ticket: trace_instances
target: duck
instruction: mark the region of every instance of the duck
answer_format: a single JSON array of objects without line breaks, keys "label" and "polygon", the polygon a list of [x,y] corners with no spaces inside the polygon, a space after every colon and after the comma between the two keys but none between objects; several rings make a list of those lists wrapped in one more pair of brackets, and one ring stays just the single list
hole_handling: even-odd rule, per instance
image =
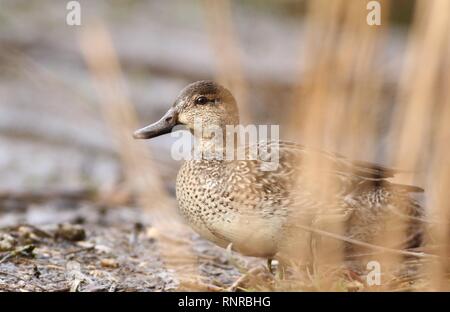
[{"label": "duck", "polygon": [[[307,262],[311,260],[312,254],[309,246],[313,235],[331,233],[331,237],[343,238],[345,255],[351,255],[374,243],[375,237],[386,230],[386,220],[400,215],[405,217],[406,227],[402,249],[418,247],[422,241],[422,228],[419,220],[423,214],[423,209],[412,194],[424,191],[419,187],[393,183],[388,180],[399,172],[374,163],[350,160],[338,154],[305,147],[294,142],[266,140],[255,143],[258,153],[276,148],[278,155],[276,167],[269,170],[263,166],[268,162],[261,159],[231,159],[224,157],[226,148],[237,149],[236,144],[216,147],[214,157],[199,157],[186,160],[179,170],[176,180],[176,195],[179,211],[189,225],[201,236],[223,248],[229,248],[243,255],[268,259],[269,263],[274,259],[288,259],[297,258]],[[217,135],[212,131],[196,131],[196,123],[199,119],[203,126],[221,130],[224,139],[229,126],[240,126],[238,105],[233,95],[228,89],[213,81],[203,80],[189,84],[181,91],[168,111],[157,121],[134,132],[134,139],[150,139],[169,133],[180,124],[194,136],[199,152],[210,150],[217,142]],[[339,232],[333,232],[336,223],[341,223]],[[320,164],[316,170],[307,170],[314,164]]]}]

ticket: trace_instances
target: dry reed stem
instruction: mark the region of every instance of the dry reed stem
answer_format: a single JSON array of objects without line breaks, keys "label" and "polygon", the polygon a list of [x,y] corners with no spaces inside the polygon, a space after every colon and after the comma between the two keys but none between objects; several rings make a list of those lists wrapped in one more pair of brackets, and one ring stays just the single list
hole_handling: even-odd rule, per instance
[{"label": "dry reed stem", "polygon": [[450,83],[450,3],[447,1],[435,1],[432,6],[430,14],[439,14],[438,17],[432,15],[432,19],[437,18],[431,31],[436,32],[440,40],[440,61],[434,74],[436,75],[434,88],[439,91],[439,86],[443,92],[436,92],[433,94],[435,100],[433,116],[437,116],[433,122],[432,135],[433,151],[428,168],[428,194],[429,198],[428,203],[430,219],[442,221],[429,226],[429,236],[430,244],[433,243],[437,245],[437,254],[441,257],[433,261],[429,262],[425,271],[430,279],[429,290],[450,291],[450,228],[449,224],[450,218],[450,207],[447,193],[450,188],[450,169],[447,164],[450,153],[450,112],[450,90],[448,87]]},{"label": "dry reed stem", "polygon": [[[90,70],[94,85],[100,98],[103,115],[117,142],[117,149],[122,160],[125,171],[127,183],[138,193],[142,204],[149,212],[153,220],[152,224],[154,228],[153,235],[158,237],[157,241],[165,264],[169,269],[174,270],[182,285],[184,279],[191,279],[192,275],[199,276],[197,260],[191,249],[191,244],[187,244],[183,238],[187,237],[191,232],[180,220],[174,209],[175,203],[170,200],[157,174],[157,170],[148,156],[148,152],[142,143],[132,139],[132,133],[138,126],[135,109],[128,99],[120,68],[109,33],[101,23],[97,22],[92,24],[83,31],[80,37],[80,44],[82,51]],[[184,261],[184,265],[180,265],[180,258]]]},{"label": "dry reed stem", "polygon": [[[374,61],[380,46],[387,19],[383,17],[384,26],[375,31],[365,24],[366,11],[364,2],[360,7],[353,1],[319,1],[310,1],[307,17],[306,63],[308,66],[294,97],[297,112],[292,123],[297,126],[292,127],[305,145],[338,151],[350,158],[366,158],[373,155],[378,137],[377,128],[380,112],[373,106],[378,102],[383,83]],[[445,49],[441,49],[445,44],[444,37],[448,37],[448,11],[443,2],[429,2],[420,4],[411,37],[420,37],[408,46],[409,53],[418,54],[415,58],[409,58],[409,65],[401,85],[403,97],[392,126],[393,131],[399,135],[390,148],[394,151],[398,150],[393,146],[400,146],[399,152],[394,155],[392,162],[398,167],[413,170],[420,169],[418,157],[430,140],[425,134],[429,121],[430,99],[436,99],[439,88],[437,81],[439,71],[436,66],[443,61]],[[387,251],[386,262],[387,270],[395,270],[404,255],[420,255],[393,248],[403,241],[405,234],[405,217],[396,214],[387,221],[386,228],[390,229],[376,241],[379,245],[365,246]],[[318,168],[324,169],[320,163],[308,164],[312,171],[311,176],[316,176]],[[434,7],[428,19],[422,16],[427,10],[428,5]],[[388,13],[389,1],[384,1],[383,6],[383,14]],[[322,235],[340,237],[328,229]],[[440,16],[435,20],[431,17],[439,12]],[[418,72],[411,75],[411,66]],[[324,188],[333,188],[324,181]],[[435,259],[439,258],[433,255],[426,255]],[[418,180],[410,180],[411,185]],[[441,236],[446,233],[442,228]],[[443,214],[440,220],[446,220]],[[425,67],[423,60],[427,60]],[[309,229],[317,231],[322,229]]]},{"label": "dry reed stem", "polygon": [[[448,224],[444,221],[448,219],[448,204],[442,187],[449,186],[449,172],[442,167],[442,159],[448,157],[449,150],[446,144],[442,145],[442,138],[448,131],[448,127],[442,125],[448,124],[449,120],[446,111],[447,105],[439,95],[442,64],[448,54],[448,35],[450,27],[450,2],[444,0],[418,1],[405,59],[405,66],[399,91],[399,95],[393,129],[395,150],[392,156],[393,162],[399,167],[413,170],[414,174],[405,182],[411,184],[424,184],[427,171],[432,178],[429,183],[425,183],[428,199],[426,208],[429,213],[430,220],[444,220],[443,224],[436,224],[432,226],[433,231],[442,246],[448,243]],[[448,256],[445,251],[440,251],[440,258],[430,262],[434,268],[432,274],[432,284],[439,289],[448,282],[448,276],[445,280],[442,262],[448,263]],[[384,237],[391,245],[402,238],[391,234]],[[431,157],[427,152],[433,144],[433,135],[437,140],[436,149]],[[435,113],[441,106],[445,108],[441,118],[436,118]],[[396,220],[394,227],[401,227],[401,220]],[[438,128],[432,129],[437,122]]]},{"label": "dry reed stem", "polygon": [[[319,1],[308,2],[305,62],[308,66],[294,95],[297,114],[293,117],[292,124],[296,125],[293,129],[305,145],[327,150],[339,151],[350,158],[366,157],[373,153],[376,136],[376,122],[379,112],[375,107],[381,87],[381,78],[375,67],[375,55],[379,50],[384,32],[384,28],[375,30],[367,25],[365,3],[348,1]],[[334,168],[324,168],[325,164],[319,163],[313,159],[303,166],[308,168],[311,179],[303,178],[320,185],[324,192],[317,200],[322,201],[331,195],[337,186],[323,172],[330,171]],[[338,225],[324,224],[325,228],[315,229],[319,232],[327,233],[333,236],[343,238],[343,218]],[[334,264],[342,262],[342,247],[334,255]],[[384,1],[385,8],[389,3]],[[336,244],[335,240],[328,245]],[[330,206],[329,213],[333,213]],[[326,253],[329,260],[330,254]]]},{"label": "dry reed stem", "polygon": [[[331,75],[334,64],[333,46],[335,46],[336,32],[339,28],[339,21],[345,5],[344,1],[335,1],[331,3],[323,1],[314,1],[308,3],[306,43],[307,48],[305,57],[307,66],[304,81],[304,91],[296,95],[296,104],[301,110],[295,118],[294,123],[299,125],[297,130],[303,143],[307,146],[324,149],[327,127],[334,128],[332,122],[326,123],[330,118],[326,118],[331,97],[338,102],[340,98],[338,94],[330,92],[334,84]],[[328,163],[322,163],[317,159],[311,159],[301,165],[307,168],[307,175],[303,178],[310,189],[315,189],[314,183],[321,185],[322,191],[316,195],[316,202],[327,202],[336,186],[323,172],[329,172],[333,170]],[[320,264],[323,258],[336,265],[342,261],[342,242],[333,242],[325,240],[319,235],[320,244],[316,243],[317,239],[311,240],[314,245],[310,247],[315,261],[316,274],[321,275],[319,271],[323,270],[324,266]],[[342,223],[338,221],[332,224],[326,221],[314,226],[338,234],[343,232]],[[334,244],[341,245],[334,249],[332,254],[326,252]],[[333,214],[332,210],[327,213],[327,206],[323,214]],[[334,209],[328,206],[328,210]],[[299,224],[297,220],[293,223]],[[335,110],[338,115],[340,112]],[[301,107],[303,103],[307,104]],[[293,235],[296,235],[294,230]]]},{"label": "dry reed stem", "polygon": [[246,123],[251,120],[251,114],[248,108],[247,102],[248,94],[248,87],[241,64],[240,55],[239,41],[233,26],[231,4],[229,0],[218,0],[212,1],[204,0],[202,1],[206,19],[205,28],[207,29],[213,50],[217,68],[217,81],[230,89],[236,98],[239,107],[241,122]]}]

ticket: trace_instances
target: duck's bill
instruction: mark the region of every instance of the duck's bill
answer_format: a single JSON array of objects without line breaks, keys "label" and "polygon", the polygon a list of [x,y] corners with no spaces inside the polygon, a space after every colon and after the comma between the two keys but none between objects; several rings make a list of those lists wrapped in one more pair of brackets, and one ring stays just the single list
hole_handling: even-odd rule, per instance
[{"label": "duck's bill", "polygon": [[177,125],[177,119],[176,112],[171,108],[160,120],[152,124],[138,130],[134,132],[133,137],[136,139],[149,139],[165,134],[170,133],[173,128]]}]

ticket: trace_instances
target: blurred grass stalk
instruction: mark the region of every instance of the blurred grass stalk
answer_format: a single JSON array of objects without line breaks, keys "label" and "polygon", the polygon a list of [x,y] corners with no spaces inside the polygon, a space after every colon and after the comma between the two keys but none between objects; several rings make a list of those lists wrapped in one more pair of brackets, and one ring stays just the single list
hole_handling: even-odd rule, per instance
[{"label": "blurred grass stalk", "polygon": [[[381,111],[377,103],[382,84],[382,78],[375,62],[375,57],[381,50],[387,24],[385,15],[383,26],[374,28],[367,25],[365,3],[361,2],[339,0],[333,1],[317,0],[308,2],[308,8],[306,16],[306,34],[304,56],[305,71],[299,78],[298,86],[294,92],[293,103],[296,112],[292,118],[290,130],[307,146],[341,153],[351,159],[369,159],[375,151],[375,143],[378,138],[377,124]],[[334,289],[337,277],[328,275],[330,267],[340,268],[343,260],[343,241],[337,240],[334,235],[345,236],[344,222],[346,218],[346,211],[335,211],[333,207],[324,207],[325,211],[317,212],[311,225],[313,229],[328,232],[333,236],[316,238],[320,243],[310,247],[313,251],[315,273],[324,279],[320,284],[326,289]],[[333,184],[326,172],[334,171],[330,164],[312,158],[304,166],[308,168],[308,178],[303,178],[305,184],[310,183],[309,188],[314,189],[314,183],[322,186],[316,201],[325,202],[331,200],[332,193],[338,186]],[[383,13],[389,10],[389,1],[382,1]],[[315,236],[321,236],[312,233],[311,245]]]},{"label": "blurred grass stalk", "polygon": [[149,156],[148,148],[141,142],[135,141],[132,137],[132,132],[138,128],[136,112],[133,105],[129,100],[119,64],[110,34],[101,22],[97,21],[92,23],[82,31],[79,39],[81,50],[87,63],[92,80],[99,97],[103,116],[117,144],[117,150],[123,164],[125,176],[125,185],[137,194],[141,206],[147,209],[152,219],[152,227],[148,230],[147,235],[156,238],[164,262],[167,268],[175,272],[182,288],[187,284],[191,288],[195,285],[199,276],[197,259],[191,249],[191,241],[187,238],[190,231],[181,221],[175,210],[175,202],[171,200],[163,187],[157,169]]},{"label": "blurred grass stalk", "polygon": [[430,290],[450,291],[450,285],[450,226],[450,205],[447,192],[450,188],[450,169],[448,165],[448,160],[450,153],[450,48],[450,1],[440,0],[429,1],[421,0],[417,4],[414,28],[411,35],[407,58],[406,68],[402,82],[400,104],[397,120],[403,119],[399,130],[398,151],[395,158],[397,163],[401,163],[414,169],[421,174],[416,180],[422,180],[426,186],[427,193],[426,208],[429,215],[429,247],[436,246],[436,254],[440,257],[428,263],[428,270],[430,281]]},{"label": "blurred grass stalk", "polygon": [[202,0],[202,7],[206,18],[205,27],[208,31],[210,43],[215,56],[216,66],[216,80],[223,85],[232,90],[236,98],[239,107],[241,123],[247,123],[251,121],[251,113],[248,106],[248,85],[243,70],[241,62],[241,55],[239,47],[239,39],[233,26],[232,13],[232,7],[229,0],[214,0],[216,1]]},{"label": "blurred grass stalk", "polygon": [[[405,57],[404,69],[400,83],[395,113],[392,125],[393,142],[391,152],[391,161],[397,167],[413,171],[406,183],[424,185],[426,193],[425,208],[428,214],[428,247],[437,246],[435,252],[440,258],[433,258],[427,265],[430,284],[428,290],[450,290],[449,265],[449,235],[450,207],[447,191],[450,187],[450,172],[446,161],[450,155],[449,136],[450,131],[449,99],[450,25],[450,2],[446,0],[435,0],[431,1],[419,0],[416,4],[416,8]],[[400,240],[399,236],[395,232],[387,237],[390,241]]]}]

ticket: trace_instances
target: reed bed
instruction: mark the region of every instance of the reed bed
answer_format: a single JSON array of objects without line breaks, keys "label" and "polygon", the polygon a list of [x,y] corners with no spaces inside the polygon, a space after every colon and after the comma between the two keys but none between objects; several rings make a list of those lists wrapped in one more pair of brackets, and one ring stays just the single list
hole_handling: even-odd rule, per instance
[{"label": "reed bed", "polygon": [[[393,1],[380,1],[382,9],[382,26],[368,26],[366,22],[367,10],[365,1],[327,0],[306,1],[306,38],[297,56],[308,65],[299,72],[298,80],[292,90],[291,111],[286,113],[286,124],[280,126],[300,143],[315,148],[337,152],[351,159],[377,161],[406,172],[395,178],[396,182],[420,186],[426,190],[422,204],[426,212],[422,220],[426,225],[426,244],[418,250],[407,251],[398,247],[405,239],[405,225],[409,220],[400,214],[391,214],[384,226],[386,230],[374,239],[375,244],[365,244],[361,256],[366,262],[376,258],[382,264],[382,285],[373,287],[367,286],[362,277],[355,277],[344,261],[343,244],[349,239],[344,236],[342,213],[330,210],[321,212],[322,218],[314,215],[314,227],[298,226],[292,228],[293,242],[303,254],[290,260],[298,264],[288,277],[278,275],[274,278],[255,276],[249,278],[245,290],[312,290],[316,291],[343,290],[430,290],[449,290],[450,250],[449,234],[450,208],[447,191],[450,187],[450,169],[448,165],[450,130],[450,2],[446,0],[417,0],[412,23],[409,29],[407,46],[402,59],[400,81],[394,87],[394,99],[385,96],[389,86],[379,58],[386,44],[386,33],[390,31],[389,18]],[[161,187],[156,167],[146,155],[149,151],[130,139],[132,131],[137,128],[136,114],[126,92],[112,44],[104,27],[96,23],[80,37],[80,44],[102,103],[104,118],[115,136],[127,176],[127,185],[137,191],[144,207],[160,207],[148,211],[155,219],[157,235],[170,238],[159,241],[167,265],[177,273],[185,289],[217,290],[216,286],[202,284],[187,236],[188,231],[171,209],[174,205]],[[241,65],[239,39],[233,26],[233,1],[203,1],[203,6],[212,49],[217,57],[216,77],[236,94],[246,121],[251,119],[251,108],[248,103],[248,83]],[[310,183],[320,185],[321,190],[316,196],[327,198],[335,186],[323,173],[326,165],[310,159],[307,167]],[[302,224],[304,215],[298,215],[298,224]],[[312,265],[304,264],[312,259]],[[406,270],[415,274],[403,274]]]}]

